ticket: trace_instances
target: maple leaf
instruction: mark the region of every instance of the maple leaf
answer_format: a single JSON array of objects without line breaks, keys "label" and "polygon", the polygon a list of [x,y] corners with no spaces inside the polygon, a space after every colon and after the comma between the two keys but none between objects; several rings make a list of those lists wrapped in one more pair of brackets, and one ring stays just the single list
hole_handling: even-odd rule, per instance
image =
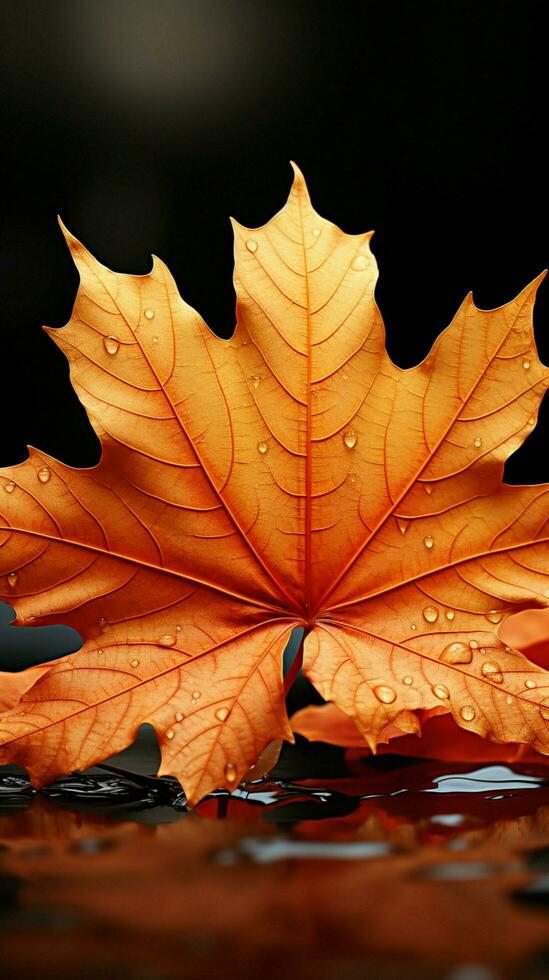
[{"label": "maple leaf", "polygon": [[388,724],[415,731],[418,709],[445,708],[461,726],[496,741],[521,741],[549,753],[549,673],[500,641],[497,628],[513,611],[549,605],[548,486],[512,487],[501,483],[504,460],[531,432],[549,374],[536,355],[531,313],[538,279],[511,302],[493,311],[478,310],[470,295],[420,366],[403,371],[389,360],[374,290],[378,270],[366,235],[347,235],[314,212],[298,168],[287,204],[268,224],[250,231],[235,222],[237,326],[231,341],[220,341],[180,296],[167,268],[156,258],[149,276],[117,275],[100,264],[67,232],[65,237],[82,278],[73,314],[65,328],[47,331],[70,361],[71,380],[102,443],[101,463],[91,469],[75,470],[31,448],[27,462],[0,472],[0,595],[17,609],[17,624],[63,622],[78,629],[85,641],[82,650],[51,666],[0,719],[0,761],[18,761],[39,785],[70,769],[85,767],[130,744],[140,723],[152,722],[160,740],[163,772],[178,776],[192,802],[220,784],[232,789],[271,739],[292,737],[284,707],[282,652],[293,627],[305,627],[304,670],[320,693],[349,715],[372,747]]}]

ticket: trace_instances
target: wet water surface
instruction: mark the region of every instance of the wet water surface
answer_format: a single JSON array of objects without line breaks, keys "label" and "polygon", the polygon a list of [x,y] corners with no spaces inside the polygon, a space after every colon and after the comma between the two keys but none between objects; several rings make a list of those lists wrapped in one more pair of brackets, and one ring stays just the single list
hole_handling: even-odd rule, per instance
[{"label": "wet water surface", "polygon": [[289,748],[271,777],[242,786],[232,795],[217,791],[191,811],[176,780],[152,777],[148,749],[138,745],[121,760],[130,774],[113,767],[67,777],[38,793],[21,772],[0,770],[0,946],[6,977],[160,980],[189,977],[280,977],[282,970],[293,977],[338,980],[441,977],[453,980],[549,977],[549,784],[547,770],[517,765],[452,765],[391,757],[354,763],[351,772],[339,752],[311,753]]}]

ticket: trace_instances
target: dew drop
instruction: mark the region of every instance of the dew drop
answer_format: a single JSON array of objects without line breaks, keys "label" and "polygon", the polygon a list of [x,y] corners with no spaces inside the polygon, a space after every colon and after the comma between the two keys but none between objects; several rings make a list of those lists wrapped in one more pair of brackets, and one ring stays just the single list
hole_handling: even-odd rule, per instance
[{"label": "dew drop", "polygon": [[228,784],[233,784],[236,782],[237,774],[235,765],[231,762],[227,762],[225,766],[224,771],[225,779]]},{"label": "dew drop", "polygon": [[175,734],[174,730],[170,728],[166,732],[166,737],[169,741],[173,739]]},{"label": "dew drop", "polygon": [[136,668],[139,666],[140,662],[140,660],[136,658],[131,660],[130,665],[132,668]]},{"label": "dew drop", "polygon": [[413,678],[411,675],[407,675],[402,679],[402,683],[407,686],[411,686],[413,683]]},{"label": "dew drop", "polygon": [[416,631],[417,629],[417,625],[414,623],[413,622],[410,626],[410,628],[412,631]]},{"label": "dew drop", "polygon": [[101,616],[98,621],[101,628],[102,627],[103,628],[107,623],[107,619],[103,616]]},{"label": "dew drop", "polygon": [[46,465],[38,471],[37,476],[39,481],[44,484],[50,480],[51,474],[50,470]]},{"label": "dew drop", "polygon": [[438,610],[432,606],[428,606],[423,609],[423,618],[429,623],[433,623],[437,621],[439,615]]},{"label": "dew drop", "polygon": [[117,338],[113,336],[106,336],[103,341],[104,347],[106,351],[109,355],[114,355],[119,351],[120,344]]},{"label": "dew drop", "polygon": [[523,361],[522,365],[525,370],[528,370],[530,367],[530,361],[526,359],[526,360]]},{"label": "dew drop", "polygon": [[257,449],[259,453],[264,455],[268,450],[268,445],[266,441],[260,441],[257,445]]},{"label": "dew drop", "polygon": [[404,535],[408,529],[409,525],[409,521],[404,520],[399,518],[396,518],[397,525],[399,530],[402,535]]},{"label": "dew drop", "polygon": [[182,631],[182,627],[179,623],[177,626],[176,624],[176,632],[178,632],[178,633]]},{"label": "dew drop", "polygon": [[381,702],[385,704],[390,704],[395,701],[397,696],[395,692],[391,687],[384,685],[380,685],[374,689],[374,694],[377,699]]},{"label": "dew drop", "polygon": [[448,621],[453,621],[455,618],[455,611],[450,609],[446,611],[445,616]]},{"label": "dew drop", "polygon": [[154,344],[157,344],[158,342],[158,336],[153,336],[153,338],[152,339]]},{"label": "dew drop", "polygon": [[4,485],[4,490],[9,494],[11,494],[15,489],[15,483],[11,481]]},{"label": "dew drop", "polygon": [[368,258],[363,255],[358,255],[354,260],[352,264],[352,268],[356,271],[365,270],[368,266]]},{"label": "dew drop", "polygon": [[153,310],[149,308],[148,308],[144,310],[144,315],[147,320],[151,320],[154,318],[155,314]]},{"label": "dew drop", "polygon": [[469,647],[473,650],[474,650],[478,649],[479,645],[478,641],[474,640],[471,640],[469,643]]},{"label": "dew drop", "polygon": [[222,707],[215,711],[215,717],[221,722],[225,721],[229,715],[229,711],[226,707]]},{"label": "dew drop", "polygon": [[481,437],[477,436],[474,440],[474,443],[473,443],[476,448],[481,448],[482,446],[482,441]]},{"label": "dew drop", "polygon": [[17,584],[18,580],[18,574],[17,572],[13,572],[8,574],[7,579],[8,583],[11,588],[15,588]]},{"label": "dew drop", "polygon": [[475,709],[470,705],[464,705],[460,710],[460,714],[463,720],[468,722],[473,721],[476,715]]},{"label": "dew drop", "polygon": [[251,381],[254,388],[255,390],[259,387],[261,380],[261,376],[256,374],[252,374],[250,377],[250,381]]},{"label": "dew drop", "polygon": [[246,242],[246,247],[251,253],[255,253],[257,251],[258,245],[256,240],[252,239],[248,239]]},{"label": "dew drop", "polygon": [[503,682],[503,676],[500,665],[494,661],[487,661],[482,664],[481,672],[484,677],[498,684]]},{"label": "dew drop", "polygon": [[506,698],[506,702],[508,705],[512,705],[513,704],[513,700],[512,696],[508,695]]},{"label": "dew drop", "polygon": [[346,447],[350,449],[354,448],[356,445],[358,437],[356,431],[350,428],[345,431],[343,435],[343,440]]},{"label": "dew drop", "polygon": [[427,549],[432,549],[434,544],[434,538],[430,535],[429,535],[424,538],[424,544]]},{"label": "dew drop", "polygon": [[535,419],[532,415],[528,420],[528,426],[534,426],[535,422]]},{"label": "dew drop", "polygon": [[471,649],[462,642],[453,642],[444,648],[439,658],[442,662],[450,664],[466,664],[471,663],[473,655]]},{"label": "dew drop", "polygon": [[174,645],[176,641],[175,637],[170,634],[166,634],[161,637],[158,642],[162,646],[169,647]]},{"label": "dew drop", "polygon": [[195,702],[196,701],[201,697],[201,692],[196,690],[192,692],[192,698]]},{"label": "dew drop", "polygon": [[177,711],[175,715],[175,720],[178,724],[179,723],[183,720],[184,716],[184,715],[181,711]]},{"label": "dew drop", "polygon": [[318,238],[320,236],[321,232],[320,228],[316,227],[312,229],[312,235],[316,238]]},{"label": "dew drop", "polygon": [[445,700],[449,699],[450,695],[448,688],[444,685],[439,684],[432,687],[432,691],[435,696],[436,697],[441,700]]},{"label": "dew drop", "polygon": [[429,495],[432,494],[434,488],[432,484],[426,483],[423,486],[424,492]]},{"label": "dew drop", "polygon": [[525,681],[525,685],[527,688],[531,690],[536,688],[536,684],[533,680],[529,679]]},{"label": "dew drop", "polygon": [[543,705],[540,709],[541,716],[544,721],[549,721],[549,707]]},{"label": "dew drop", "polygon": [[486,614],[486,618],[492,623],[496,624],[502,621],[502,613],[497,610],[491,610]]}]

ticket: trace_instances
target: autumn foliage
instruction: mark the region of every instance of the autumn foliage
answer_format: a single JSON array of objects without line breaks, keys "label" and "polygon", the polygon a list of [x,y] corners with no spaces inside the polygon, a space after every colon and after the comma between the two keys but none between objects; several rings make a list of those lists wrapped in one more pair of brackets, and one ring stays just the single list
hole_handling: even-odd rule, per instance
[{"label": "autumn foliage", "polygon": [[[152,722],[160,740],[163,772],[178,776],[192,802],[221,784],[233,788],[271,739],[293,738],[284,707],[282,653],[294,626],[305,627],[303,670],[324,698],[337,706],[372,749],[386,730],[417,735],[424,713],[448,713],[461,728],[496,742],[524,743],[540,753],[549,753],[549,672],[502,639],[501,627],[513,612],[549,606],[549,486],[510,487],[502,483],[503,463],[532,430],[549,375],[537,356],[531,319],[538,278],[509,303],[492,311],[479,310],[469,295],[423,362],[409,371],[394,366],[385,349],[383,322],[374,298],[377,269],[368,234],[348,236],[314,212],[298,169],[286,207],[264,226],[251,231],[234,222],[237,325],[231,341],[219,340],[180,296],[168,269],[157,258],[147,276],[119,275],[104,267],[67,231],[66,239],[82,279],[72,316],[65,328],[47,331],[69,360],[71,380],[102,443],[101,463],[90,469],[73,469],[31,447],[27,462],[0,471],[0,597],[16,608],[18,624],[63,622],[78,629],[86,642],[77,654],[5,681],[0,722],[0,760],[21,762],[38,785],[98,761],[131,743],[141,722]],[[427,289],[411,298],[410,329],[428,301]]]}]

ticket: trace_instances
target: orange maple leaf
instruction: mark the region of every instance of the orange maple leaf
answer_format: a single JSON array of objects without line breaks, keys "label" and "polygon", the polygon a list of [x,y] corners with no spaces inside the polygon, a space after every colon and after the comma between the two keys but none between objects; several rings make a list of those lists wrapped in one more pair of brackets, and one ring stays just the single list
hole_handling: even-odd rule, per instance
[{"label": "orange maple leaf", "polygon": [[370,234],[348,236],[314,212],[298,169],[285,209],[263,227],[251,231],[235,223],[237,326],[230,342],[218,340],[179,295],[167,268],[156,258],[149,276],[117,275],[100,264],[67,232],[67,242],[82,278],[73,314],[65,328],[48,331],[70,362],[71,380],[102,442],[102,461],[92,469],[75,470],[31,448],[27,462],[0,472],[0,596],[16,607],[18,624],[64,622],[84,635],[83,650],[51,666],[0,720],[0,761],[18,761],[39,785],[66,771],[90,765],[131,743],[140,722],[152,722],[159,736],[163,772],[177,775],[192,802],[220,784],[232,789],[270,739],[292,736],[285,713],[281,658],[292,627],[305,626],[304,671],[322,695],[351,717],[371,746],[390,722],[409,732],[418,727],[415,711],[443,706],[461,726],[494,740],[521,741],[549,753],[549,674],[498,639],[498,625],[517,609],[549,605],[548,486],[512,487],[501,483],[503,461],[530,433],[549,375],[536,356],[531,313],[538,279],[510,303],[484,312],[468,297],[421,365],[399,370],[385,352],[383,323],[373,295],[378,269],[369,248]]}]

